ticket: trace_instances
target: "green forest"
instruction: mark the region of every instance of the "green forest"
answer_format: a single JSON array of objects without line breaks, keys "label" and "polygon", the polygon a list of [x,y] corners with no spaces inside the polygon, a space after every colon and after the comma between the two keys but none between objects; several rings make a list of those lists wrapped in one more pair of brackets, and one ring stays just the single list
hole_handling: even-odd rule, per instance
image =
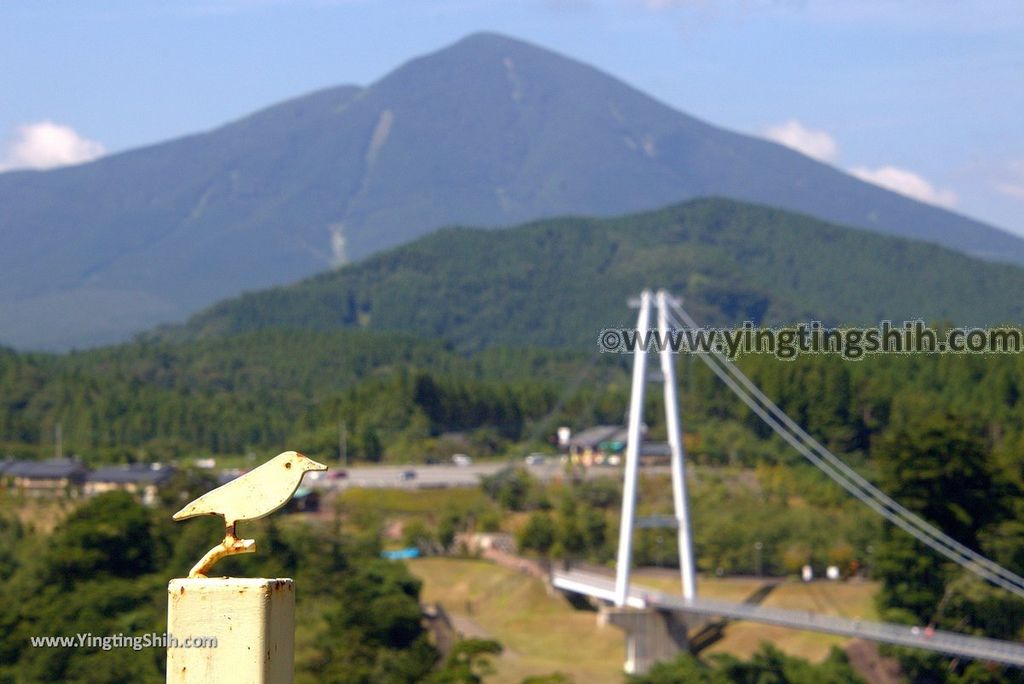
[{"label": "green forest", "polygon": [[[423,460],[442,436],[456,433],[470,440],[482,454],[513,455],[549,439],[558,424],[578,430],[595,424],[621,424],[628,401],[629,359],[624,356],[545,349],[490,348],[476,353],[459,352],[446,344],[390,332],[269,330],[189,343],[142,342],[57,356],[0,350],[0,447],[12,456],[41,457],[52,453],[54,425],[61,423],[66,452],[79,454],[87,462],[166,460],[194,455],[266,453],[290,444],[322,458],[337,458],[337,423],[344,420],[352,437],[350,456],[358,460]],[[1010,355],[969,356],[949,355],[879,356],[854,362],[826,356],[804,356],[790,362],[751,354],[737,364],[796,421],[835,451],[870,473],[881,465],[875,457],[879,438],[913,418],[947,411],[975,430],[1000,473],[1014,484],[1023,479],[1017,454],[1024,443],[1024,359]],[[695,358],[679,358],[682,415],[697,463],[752,465],[796,458],[770,437],[770,431]],[[646,411],[652,437],[664,436],[659,392],[651,392]]]},{"label": "green forest", "polygon": [[[13,458],[43,458],[53,453],[53,428],[61,424],[65,450],[89,462],[184,461],[197,456],[264,458],[288,447],[322,460],[338,459],[338,422],[345,423],[352,462],[405,462],[448,457],[457,448],[481,457],[520,459],[534,449],[550,451],[555,427],[621,423],[628,400],[628,357],[542,348],[489,347],[472,353],[449,343],[389,331],[272,329],[192,341],[149,338],[121,346],[56,355],[0,351],[0,449]],[[1024,438],[1023,359],[1017,356],[891,355],[849,361],[827,356],[804,356],[791,361],[750,354],[737,362],[791,417],[888,493],[968,545],[1018,573],[1024,569],[1024,474],[1019,454]],[[695,475],[694,512],[705,522],[695,540],[702,572],[752,573],[754,542],[766,545],[758,569],[775,576],[792,573],[804,562],[858,564],[880,582],[879,614],[890,620],[1015,640],[1024,634],[1024,604],[958,570],[901,533],[879,523],[790,451],[695,358],[678,358],[682,418]],[[28,634],[62,632],[90,621],[92,632],[160,630],[164,584],[174,569],[187,567],[184,553],[215,533],[199,524],[173,530],[166,511],[149,511],[122,497],[100,497],[79,508],[49,537],[4,516],[4,547],[16,549],[0,562],[6,592],[4,621],[1,681],[82,680],[95,655],[56,656],[24,648]],[[416,580],[374,558],[380,548],[379,525],[337,529],[299,526],[285,534],[270,524],[275,553],[237,560],[239,572],[346,577],[337,591],[386,591],[396,625],[365,625],[341,608],[349,599],[308,597],[317,627],[304,633],[298,667],[306,681],[422,681],[448,668],[419,626]],[[613,554],[619,491],[583,482],[564,491],[549,490],[512,468],[484,484],[494,507],[475,518],[448,517],[442,538],[460,530],[500,529],[514,516],[527,516],[519,540],[528,553],[608,563]],[[1017,681],[1015,672],[908,651],[896,652],[911,681]],[[768,649],[750,661],[681,661],[672,666],[710,681],[742,681],[736,667],[776,668],[780,681],[806,681],[802,668]],[[669,566],[676,550],[644,530],[636,542],[639,563]],[[468,677],[483,676],[494,645],[472,644],[451,665]],[[140,681],[158,678],[160,658],[123,655],[115,670]],[[651,391],[646,408],[651,439],[665,438],[660,392]],[[316,629],[353,629],[352,655]],[[650,482],[650,514],[667,510],[667,489]],[[361,680],[331,670],[339,660],[360,663]],[[329,539],[336,550],[327,558],[307,552],[316,539]],[[823,664],[840,674],[811,673],[823,679],[844,676],[842,659]],[[110,514],[117,519],[116,529],[92,529]],[[119,539],[137,539],[128,558]],[[419,535],[439,539],[434,521]]]},{"label": "green forest", "polygon": [[599,329],[624,325],[632,318],[624,302],[653,283],[684,299],[699,323],[710,325],[772,324],[816,320],[843,325],[876,324],[881,320],[952,320],[961,325],[994,325],[1024,320],[1024,308],[1014,294],[1024,290],[1024,273],[1017,267],[978,260],[937,246],[835,225],[794,213],[722,199],[701,199],[655,211],[612,219],[556,218],[500,231],[465,228],[446,229],[350,265],[291,285],[252,293],[219,303],[181,325],[161,329],[149,336],[175,340],[216,337],[273,327],[325,330],[341,328],[406,331],[426,338],[444,338],[461,350],[475,351],[489,346],[557,346],[593,350]]},{"label": "green forest", "polygon": [[[183,479],[164,492],[165,503],[156,509],[145,508],[124,492],[99,495],[73,512],[52,535],[39,535],[6,516],[0,518],[0,537],[7,552],[0,570],[0,635],[0,682],[164,682],[165,650],[31,648],[30,636],[89,633],[99,635],[165,633],[168,577],[184,574],[196,554],[219,535],[219,522],[210,518],[187,525],[175,525],[169,518],[181,495],[188,498],[202,492],[212,483],[195,478]],[[217,571],[235,575],[294,578],[298,587],[296,611],[303,617],[296,633],[296,682],[472,682],[477,661],[501,646],[471,642],[452,652],[446,661],[430,642],[420,617],[419,584],[401,564],[379,559],[380,539],[375,529],[352,534],[335,525],[310,525],[270,519],[247,528],[261,539],[262,551],[243,559],[228,559]]]},{"label": "green forest", "polygon": [[[30,648],[30,637],[47,635],[163,633],[166,629],[166,583],[169,575],[184,572],[196,553],[219,534],[218,520],[210,519],[177,526],[169,521],[176,502],[202,491],[211,484],[193,472],[164,491],[160,506],[146,509],[126,493],[107,493],[92,499],[68,516],[54,533],[41,534],[6,514],[0,517],[0,540],[10,552],[0,567],[0,598],[6,608],[0,616],[0,682],[27,683],[58,681],[100,684],[107,682],[163,682],[164,649]],[[487,681],[491,659],[503,650],[494,639],[461,639],[445,656],[432,644],[422,620],[419,583],[400,562],[380,560],[381,530],[372,517],[315,524],[285,518],[254,522],[246,531],[262,540],[260,553],[225,560],[218,571],[230,575],[295,578],[297,588],[295,682],[469,684]],[[647,676],[628,679],[630,684],[691,681],[773,681],[805,684],[860,681],[839,650],[818,666],[783,654],[767,645],[749,661],[718,655],[705,662],[687,655],[658,667]],[[571,680],[556,672],[524,679],[523,684],[565,684]]]}]

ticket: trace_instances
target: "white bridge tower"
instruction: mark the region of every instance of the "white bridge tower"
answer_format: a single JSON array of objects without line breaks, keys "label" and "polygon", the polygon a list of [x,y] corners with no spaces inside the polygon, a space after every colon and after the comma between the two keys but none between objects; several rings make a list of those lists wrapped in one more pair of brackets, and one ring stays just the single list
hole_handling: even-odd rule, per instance
[{"label": "white bridge tower", "polygon": [[640,297],[628,424],[623,495],[616,574],[615,601],[618,607],[625,607],[629,594],[633,531],[636,523],[637,476],[641,449],[645,387],[647,380],[647,346],[643,342],[654,337],[649,335],[651,310],[656,307],[658,339],[665,343],[659,352],[663,385],[668,444],[670,449],[675,523],[677,530],[680,570],[683,599],[689,601],[696,597],[696,574],[693,555],[692,534],[686,480],[685,452],[679,414],[673,352],[668,343],[668,308],[671,303],[670,296],[662,289],[655,295],[645,289]]}]

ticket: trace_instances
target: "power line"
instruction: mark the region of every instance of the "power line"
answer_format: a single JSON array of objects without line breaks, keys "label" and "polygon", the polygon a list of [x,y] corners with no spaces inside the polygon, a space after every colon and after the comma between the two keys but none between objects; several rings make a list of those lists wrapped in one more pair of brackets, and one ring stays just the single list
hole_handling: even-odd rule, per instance
[{"label": "power line", "polygon": [[[731,362],[720,352],[697,355],[746,405],[788,443],[838,484],[885,518],[922,542],[966,569],[1019,596],[1024,597],[1024,579],[965,546],[901,505],[869,482],[819,443],[791,419]],[[673,316],[673,322],[677,325],[694,329],[699,327],[678,302],[670,299],[671,305],[679,317]]]}]

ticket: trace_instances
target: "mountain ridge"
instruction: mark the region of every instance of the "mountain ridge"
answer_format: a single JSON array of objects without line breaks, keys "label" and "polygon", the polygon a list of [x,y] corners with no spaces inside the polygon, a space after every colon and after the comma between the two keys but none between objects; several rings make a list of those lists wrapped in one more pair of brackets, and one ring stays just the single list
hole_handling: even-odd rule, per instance
[{"label": "mountain ridge", "polygon": [[821,320],[827,325],[874,325],[883,320],[953,321],[958,325],[992,325],[1024,322],[1024,306],[1011,294],[1024,288],[1024,269],[981,261],[941,247],[821,222],[815,218],[725,199],[700,199],[650,212],[609,219],[571,217],[536,221],[501,231],[450,227],[336,271],[322,273],[302,282],[226,300],[191,318],[186,324],[157,330],[155,338],[175,341],[221,337],[270,328],[327,330],[345,328],[398,331],[428,338],[440,338],[467,352],[490,346],[545,346],[595,349],[598,330],[634,324],[625,302],[646,287],[664,288],[683,298],[701,325],[737,326],[747,321],[768,325]]},{"label": "mountain ridge", "polygon": [[201,308],[244,291],[289,283],[349,260],[358,259],[448,225],[504,226],[562,214],[608,216],[640,211],[701,196],[724,196],[787,208],[835,222],[937,242],[1004,261],[1024,263],[1024,241],[980,223],[872,186],[774,143],[720,129],[679,111],[586,64],[515,39],[483,32],[405,63],[368,86],[336,86],[288,100],[210,130],[61,170],[0,173],[0,229],[9,238],[0,258],[0,342],[21,347],[63,348],[116,341],[161,322],[180,321]]}]

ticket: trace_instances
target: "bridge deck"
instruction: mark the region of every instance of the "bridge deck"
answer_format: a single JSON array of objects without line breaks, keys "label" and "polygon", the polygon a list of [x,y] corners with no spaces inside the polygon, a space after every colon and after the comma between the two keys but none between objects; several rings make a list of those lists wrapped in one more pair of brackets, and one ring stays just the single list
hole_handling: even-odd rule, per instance
[{"label": "bridge deck", "polygon": [[[935,630],[927,630],[917,627],[824,615],[811,612],[790,610],[701,598],[688,601],[679,596],[633,585],[626,603],[632,607],[658,609],[717,616],[866,639],[878,642],[925,649],[951,655],[1024,667],[1024,644]],[[613,602],[615,598],[615,583],[611,578],[594,573],[574,570],[553,572],[553,585],[559,589]]]}]

